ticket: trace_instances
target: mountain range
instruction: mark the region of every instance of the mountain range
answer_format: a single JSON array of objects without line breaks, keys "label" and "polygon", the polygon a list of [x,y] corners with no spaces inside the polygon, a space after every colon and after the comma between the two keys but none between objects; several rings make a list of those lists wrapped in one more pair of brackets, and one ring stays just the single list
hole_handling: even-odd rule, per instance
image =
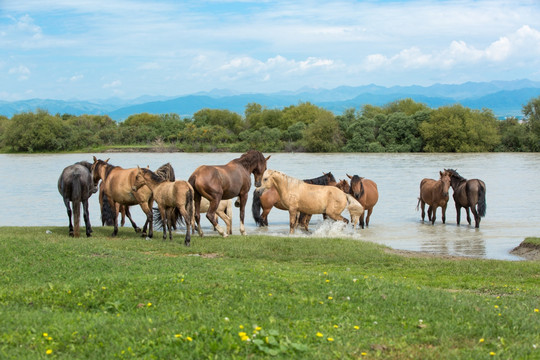
[{"label": "mountain range", "polygon": [[302,102],[310,102],[333,112],[337,115],[350,108],[358,109],[367,104],[380,106],[399,99],[410,98],[417,102],[423,103],[432,108],[459,103],[473,109],[490,108],[499,119],[511,116],[522,117],[522,107],[531,99],[540,96],[540,82],[524,79],[511,81],[471,82],[459,84],[436,84],[429,86],[400,86],[386,87],[372,84],[361,86],[342,86],[332,89],[303,88],[296,91],[285,91],[273,93],[236,93],[229,90],[219,89],[176,97],[158,96],[145,96],[129,100],[114,98],[99,100],[67,100],[33,99],[10,102],[0,100],[0,115],[11,117],[17,113],[44,109],[52,113],[79,115],[83,114],[108,115],[116,121],[122,121],[131,115],[145,112],[155,114],[176,113],[183,117],[190,116],[204,108],[229,110],[243,115],[246,104],[257,103],[268,108],[282,108]]}]

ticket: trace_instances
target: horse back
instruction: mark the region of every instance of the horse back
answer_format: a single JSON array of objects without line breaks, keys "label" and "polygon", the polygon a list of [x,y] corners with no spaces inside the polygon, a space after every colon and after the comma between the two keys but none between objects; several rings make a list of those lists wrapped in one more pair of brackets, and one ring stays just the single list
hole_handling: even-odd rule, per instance
[{"label": "horse back", "polygon": [[188,180],[192,187],[203,196],[213,198],[215,193],[221,193],[221,199],[229,199],[238,196],[240,193],[249,191],[251,184],[250,174],[241,165],[234,162],[229,162],[228,164],[211,166],[209,165],[201,165],[194,171]]},{"label": "horse back", "polygon": [[[131,205],[140,204],[133,194],[132,188],[135,182],[136,175],[138,170],[137,168],[124,169],[120,167],[114,167],[110,172],[105,180],[102,184],[105,194],[116,202],[125,205]],[[143,199],[149,199],[152,195],[152,191],[146,186],[142,186],[137,192],[138,196]]]},{"label": "horse back", "polygon": [[298,202],[299,206],[298,210],[307,214],[336,213],[341,213],[347,205],[347,198],[345,193],[336,187],[303,183],[304,184],[299,184],[297,193],[298,195]]},{"label": "horse back", "polygon": [[74,164],[65,168],[62,172],[58,181],[58,190],[63,197],[72,201],[83,201],[87,199],[92,195],[94,187],[91,174],[87,167],[80,164]]},{"label": "horse back", "polygon": [[379,195],[377,186],[375,182],[371,180],[367,179],[363,179],[362,182],[364,189],[364,194],[359,198],[360,202],[364,208],[368,209],[373,207],[378,201]]}]

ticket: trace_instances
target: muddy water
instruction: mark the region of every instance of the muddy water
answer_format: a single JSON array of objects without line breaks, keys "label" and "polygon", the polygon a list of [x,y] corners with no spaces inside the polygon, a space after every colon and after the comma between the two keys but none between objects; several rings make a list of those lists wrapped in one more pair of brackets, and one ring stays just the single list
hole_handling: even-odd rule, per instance
[{"label": "muddy water", "polygon": [[[397,249],[496,259],[520,260],[508,252],[528,236],[540,236],[540,154],[499,153],[481,154],[273,154],[267,166],[299,178],[313,178],[331,170],[337,180],[355,174],[374,180],[378,185],[380,197],[372,215],[369,229],[353,231],[341,225],[323,221],[321,216],[315,214],[310,227],[313,232],[310,236],[298,230],[298,236],[346,237],[385,244]],[[0,209],[0,226],[63,226],[67,224],[66,212],[56,187],[58,177],[64,167],[80,160],[92,161],[92,154],[62,154],[58,155],[0,155],[0,186],[3,200]],[[466,224],[464,209],[462,212],[462,226],[456,226],[456,211],[451,198],[447,211],[447,224],[443,226],[439,208],[435,225],[420,222],[420,213],[416,208],[420,182],[423,177],[438,178],[439,171],[445,168],[455,168],[464,178],[479,178],[485,181],[487,188],[487,213],[478,230]],[[127,168],[139,165],[154,169],[167,162],[172,163],[178,179],[187,179],[197,166],[203,164],[223,164],[240,155],[228,153],[213,154],[155,153],[113,153],[99,154],[100,158],[111,158],[110,163]],[[245,222],[248,234],[288,235],[288,213],[274,208],[269,216],[270,228],[256,228],[251,213],[251,195],[246,210]],[[91,221],[94,226],[101,226],[97,197],[91,197],[90,202]],[[234,208],[233,233],[239,235],[239,211]],[[142,223],[144,218],[140,210],[134,207],[132,212],[136,221]],[[209,223],[203,218],[203,226],[208,235],[213,234]]]}]

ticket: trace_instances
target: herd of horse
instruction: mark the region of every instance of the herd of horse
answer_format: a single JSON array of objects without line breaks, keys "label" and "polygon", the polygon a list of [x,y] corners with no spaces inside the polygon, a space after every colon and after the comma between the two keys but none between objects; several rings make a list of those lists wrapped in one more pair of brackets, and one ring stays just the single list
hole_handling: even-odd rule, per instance
[{"label": "herd of horse", "polygon": [[[273,207],[289,212],[289,223],[291,235],[299,225],[307,231],[311,216],[318,213],[337,221],[350,222],[341,214],[347,209],[354,229],[358,222],[361,228],[369,225],[370,217],[379,197],[376,182],[356,175],[347,175],[350,181],[344,180],[337,182],[330,171],[314,179],[298,180],[279,171],[267,169],[268,158],[256,150],[251,150],[223,165],[200,165],[187,180],[177,180],[170,162],[154,171],[139,167],[126,169],[109,164],[109,160],[93,159],[93,163],[82,161],[66,167],[58,180],[58,189],[64,200],[68,215],[70,236],[79,237],[80,209],[82,203],[87,236],[91,236],[92,231],[88,210],[88,198],[99,190],[102,224],[114,227],[112,237],[118,234],[118,216],[122,217],[122,227],[127,216],[136,232],[141,232],[143,237],[153,237],[154,222],[162,224],[163,239],[172,239],[172,232],[178,224],[185,224],[186,231],[184,244],[189,247],[192,233],[196,231],[202,238],[203,234],[200,224],[200,214],[204,213],[217,232],[224,237],[232,234],[232,199],[237,198],[235,203],[240,213],[240,234],[246,235],[244,223],[245,209],[253,175],[256,189],[253,193],[252,214],[257,226],[268,226],[268,214]],[[460,211],[463,206],[466,210],[468,223],[471,224],[470,209],[474,216],[477,229],[486,209],[484,182],[478,179],[466,180],[453,169],[444,169],[439,180],[425,179],[421,181],[417,209],[421,206],[423,222],[425,217],[425,205],[428,205],[428,218],[434,225],[437,207],[442,208],[442,223],[446,221],[445,214],[451,186],[457,213],[457,224],[460,224]],[[147,217],[142,231],[131,218],[129,207],[138,204]],[[221,228],[217,220],[218,216],[226,223],[226,229]],[[157,209],[153,209],[154,200],[157,204]],[[73,206],[73,213],[70,207],[70,201]]]}]

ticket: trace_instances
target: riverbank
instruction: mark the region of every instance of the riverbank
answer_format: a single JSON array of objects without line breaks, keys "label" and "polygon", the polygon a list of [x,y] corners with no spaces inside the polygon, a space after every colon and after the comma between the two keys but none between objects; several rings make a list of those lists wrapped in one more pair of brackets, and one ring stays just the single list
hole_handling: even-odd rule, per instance
[{"label": "riverbank", "polygon": [[514,248],[510,253],[524,258],[530,260],[540,261],[540,238],[526,238],[520,245]]},{"label": "riverbank", "polygon": [[133,358],[305,358],[316,359],[339,358],[421,358],[425,359],[489,357],[493,354],[502,358],[535,358],[540,350],[539,262],[460,259],[420,256],[404,256],[388,253],[386,247],[368,242],[346,239],[276,237],[270,236],[192,237],[192,247],[183,247],[183,235],[175,232],[174,241],[162,241],[159,231],[151,241],[140,237],[130,229],[121,227],[118,238],[110,238],[111,227],[95,227],[92,238],[68,238],[66,227],[0,227],[0,305],[0,314],[4,320],[0,338],[0,351],[6,358],[41,358],[46,357],[99,359],[104,357]]}]

